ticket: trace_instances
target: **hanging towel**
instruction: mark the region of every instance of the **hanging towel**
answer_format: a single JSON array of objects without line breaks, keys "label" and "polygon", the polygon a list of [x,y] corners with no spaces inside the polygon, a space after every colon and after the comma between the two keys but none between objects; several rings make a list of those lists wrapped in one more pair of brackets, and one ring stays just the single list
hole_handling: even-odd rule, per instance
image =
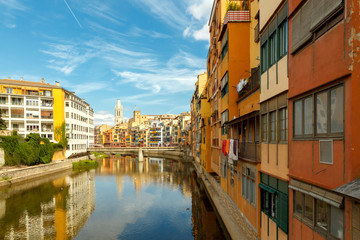
[{"label": "hanging towel", "polygon": [[226,140],[226,152],[227,154],[226,155],[230,154],[229,153],[229,144],[230,144],[229,140],[230,139]]},{"label": "hanging towel", "polygon": [[235,158],[233,149],[234,145],[233,144],[234,140],[232,139],[230,139],[229,142],[230,142],[229,145],[229,162],[233,160],[235,159],[233,158]]},{"label": "hanging towel", "polygon": [[238,140],[236,139],[234,139],[233,144],[233,150],[235,159],[233,160],[238,160],[238,151],[239,153],[238,149],[239,143],[238,145]]},{"label": "hanging towel", "polygon": [[223,140],[222,143],[222,149],[221,150],[225,157],[227,155],[226,150],[226,140]]}]

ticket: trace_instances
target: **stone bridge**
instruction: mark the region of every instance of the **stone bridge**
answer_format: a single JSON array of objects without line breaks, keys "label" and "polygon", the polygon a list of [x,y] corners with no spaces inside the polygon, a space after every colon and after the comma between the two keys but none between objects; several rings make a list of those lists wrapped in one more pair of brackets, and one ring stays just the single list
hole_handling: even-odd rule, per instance
[{"label": "stone bridge", "polygon": [[188,155],[188,151],[185,151],[179,147],[91,147],[87,149],[90,152],[102,152],[109,155],[110,154],[133,155],[138,155],[140,150],[141,151],[142,151],[144,156],[147,157],[161,157],[169,159],[180,160],[184,162],[192,161],[191,160],[191,159]]}]

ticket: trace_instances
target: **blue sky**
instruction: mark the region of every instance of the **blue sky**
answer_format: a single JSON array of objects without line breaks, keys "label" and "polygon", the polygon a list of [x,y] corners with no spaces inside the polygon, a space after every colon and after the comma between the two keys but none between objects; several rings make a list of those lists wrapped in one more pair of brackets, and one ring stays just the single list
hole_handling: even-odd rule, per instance
[{"label": "blue sky", "polygon": [[118,98],[124,106],[124,117],[131,117],[135,106],[144,114],[163,114],[168,113],[177,114],[190,109],[190,101],[197,75],[205,71],[209,37],[207,24],[213,0],[67,0],[0,0],[0,50],[0,78],[24,79],[26,81],[39,81],[43,77],[46,82],[53,84],[58,80],[62,87],[74,92],[89,103],[95,112],[95,124],[104,123],[113,124],[114,107]]}]

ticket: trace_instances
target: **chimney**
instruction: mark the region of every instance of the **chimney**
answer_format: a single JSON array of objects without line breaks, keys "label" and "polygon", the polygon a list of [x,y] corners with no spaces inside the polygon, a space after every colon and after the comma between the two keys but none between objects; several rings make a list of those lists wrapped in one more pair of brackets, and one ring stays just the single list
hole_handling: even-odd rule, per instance
[{"label": "chimney", "polygon": [[23,81],[23,77],[20,77],[20,81]]},{"label": "chimney", "polygon": [[45,83],[45,82],[44,78],[41,78],[41,83]]},{"label": "chimney", "polygon": [[58,86],[60,86],[60,83],[57,81],[55,81],[55,85]]}]

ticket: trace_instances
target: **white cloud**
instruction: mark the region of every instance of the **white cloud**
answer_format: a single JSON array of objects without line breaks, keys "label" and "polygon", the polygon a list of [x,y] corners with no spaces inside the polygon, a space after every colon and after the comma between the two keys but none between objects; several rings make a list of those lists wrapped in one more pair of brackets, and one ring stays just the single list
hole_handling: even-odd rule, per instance
[{"label": "white cloud", "polygon": [[200,20],[208,19],[208,18],[210,14],[213,2],[214,1],[208,0],[200,0],[200,3],[199,1],[196,3],[188,7],[187,12],[189,12],[195,19]]},{"label": "white cloud", "polygon": [[161,0],[130,0],[130,2],[135,4],[146,12],[151,14],[157,18],[162,22],[176,29],[180,29],[184,27],[188,23],[186,15],[181,8],[181,1],[173,0],[165,0],[167,1]]},{"label": "white cloud", "polygon": [[114,125],[115,119],[114,115],[106,111],[99,111],[94,113],[94,125],[98,125],[105,124],[112,126]]},{"label": "white cloud", "polygon": [[16,10],[23,11],[27,9],[26,7],[17,0],[0,0],[0,5],[2,5],[7,8],[11,10]]},{"label": "white cloud", "polygon": [[207,24],[206,24],[199,30],[197,30],[193,32],[193,36],[196,40],[200,40],[209,41],[210,36],[209,33],[209,29]]},{"label": "white cloud", "polygon": [[16,24],[12,23],[5,23],[4,25],[8,28],[12,29],[15,28],[16,28]]}]

